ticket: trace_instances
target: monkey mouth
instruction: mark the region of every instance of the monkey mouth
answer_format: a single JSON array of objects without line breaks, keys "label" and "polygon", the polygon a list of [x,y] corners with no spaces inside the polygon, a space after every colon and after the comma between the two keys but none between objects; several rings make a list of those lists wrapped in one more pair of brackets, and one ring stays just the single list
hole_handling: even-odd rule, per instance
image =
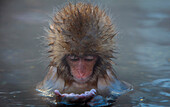
[{"label": "monkey mouth", "polygon": [[95,95],[96,94],[96,90],[94,89],[89,90],[91,91],[85,91],[84,93],[80,94],[71,93],[69,94],[66,93],[62,94],[58,91],[60,90],[55,90],[54,92],[57,96],[66,97],[71,97],[84,98],[91,97]]},{"label": "monkey mouth", "polygon": [[74,80],[79,83],[84,83],[88,81],[90,77],[84,78],[79,78],[73,77]]}]

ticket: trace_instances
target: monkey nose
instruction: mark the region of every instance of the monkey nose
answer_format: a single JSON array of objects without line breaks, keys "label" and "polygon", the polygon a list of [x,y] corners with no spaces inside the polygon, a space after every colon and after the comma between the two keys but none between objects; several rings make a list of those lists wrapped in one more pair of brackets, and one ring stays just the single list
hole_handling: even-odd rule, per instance
[{"label": "monkey nose", "polygon": [[85,66],[84,68],[85,65],[82,63],[78,65],[78,72],[81,78],[82,77],[85,75],[85,68],[84,70]]},{"label": "monkey nose", "polygon": [[85,73],[84,67],[81,65],[79,68],[78,72],[80,76],[83,76]]}]

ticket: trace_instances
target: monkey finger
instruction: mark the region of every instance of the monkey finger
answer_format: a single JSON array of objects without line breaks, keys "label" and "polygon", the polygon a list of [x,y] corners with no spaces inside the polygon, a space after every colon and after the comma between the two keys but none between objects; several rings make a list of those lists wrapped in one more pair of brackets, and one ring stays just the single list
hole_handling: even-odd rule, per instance
[{"label": "monkey finger", "polygon": [[74,94],[76,95],[73,95],[71,94],[66,96],[64,95],[62,96],[62,100],[65,101],[75,103],[85,102],[93,97],[94,95],[91,94],[91,95],[82,94],[78,95]]},{"label": "monkey finger", "polygon": [[57,90],[54,91],[54,92],[57,97],[61,97],[63,95]]},{"label": "monkey finger", "polygon": [[88,100],[92,99],[96,94],[95,95],[96,91],[95,89],[91,89],[90,91],[85,91],[84,93],[80,94],[71,93],[69,94],[66,93],[62,94],[58,91],[60,90],[55,90],[54,92],[56,96],[56,98],[58,101],[71,102],[75,102],[73,103],[80,102],[86,102]]}]

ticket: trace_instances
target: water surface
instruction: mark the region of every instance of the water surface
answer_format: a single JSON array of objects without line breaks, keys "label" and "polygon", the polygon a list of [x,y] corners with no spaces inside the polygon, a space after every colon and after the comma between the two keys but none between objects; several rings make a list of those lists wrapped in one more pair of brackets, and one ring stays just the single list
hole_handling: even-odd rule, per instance
[{"label": "water surface", "polygon": [[[117,28],[119,34],[116,38],[117,46],[117,50],[120,54],[115,55],[119,58],[114,61],[118,64],[115,67],[117,75],[123,80],[131,83],[134,87],[134,91],[126,95],[120,97],[115,106],[122,107],[132,107],[164,107],[170,105],[170,29],[170,0],[149,0],[145,1],[141,0],[110,0],[104,1],[100,0],[99,3],[108,8],[108,10],[113,18],[113,21]],[[6,0],[0,2],[0,106],[26,106],[47,107],[46,102],[41,101],[35,90],[36,84],[43,79],[49,60],[45,51],[47,47],[44,44],[43,36],[45,36],[44,27],[48,27],[49,16],[51,16],[55,7],[63,5],[68,0],[49,0],[51,1],[43,0],[29,0],[25,1],[21,0],[4,1]]]}]

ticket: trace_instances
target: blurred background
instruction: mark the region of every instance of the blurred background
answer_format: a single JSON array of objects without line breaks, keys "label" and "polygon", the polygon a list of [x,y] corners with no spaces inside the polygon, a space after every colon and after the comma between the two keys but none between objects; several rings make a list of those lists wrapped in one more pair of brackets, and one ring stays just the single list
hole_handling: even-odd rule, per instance
[{"label": "blurred background", "polygon": [[[170,0],[99,0],[93,0],[94,4],[99,4],[103,7],[107,8],[108,12],[113,18],[113,22],[116,26],[116,29],[119,33],[115,39],[118,53],[115,61],[117,65],[115,67],[116,73],[120,79],[131,83],[134,87],[134,91],[130,93],[120,97],[115,106],[126,107],[165,107],[170,106]],[[46,69],[49,63],[48,55],[46,52],[47,46],[46,48],[44,37],[48,34],[44,31],[44,27],[48,27],[48,23],[56,7],[62,7],[69,0],[1,0],[0,3],[0,106],[17,107],[23,106],[28,107],[47,107],[47,103],[46,105],[37,94],[35,90],[36,84],[42,80],[46,73]],[[77,0],[73,0],[74,3]]]}]

